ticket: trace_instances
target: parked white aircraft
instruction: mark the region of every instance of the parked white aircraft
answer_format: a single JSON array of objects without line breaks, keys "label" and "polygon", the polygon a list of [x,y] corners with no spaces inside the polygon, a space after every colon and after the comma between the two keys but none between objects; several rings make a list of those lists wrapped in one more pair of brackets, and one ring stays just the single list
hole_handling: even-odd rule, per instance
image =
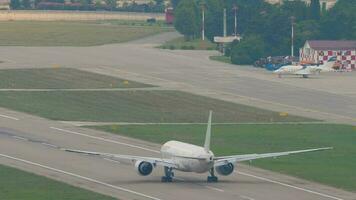
[{"label": "parked white aircraft", "polygon": [[334,71],[333,67],[336,61],[336,57],[331,57],[329,60],[322,65],[289,65],[283,66],[280,68],[274,71],[273,72],[273,73],[278,74],[279,77],[284,74],[298,75],[302,75],[303,78],[307,78],[310,76],[309,75],[318,73],[323,72],[327,72]]},{"label": "parked white aircraft", "polygon": [[173,170],[188,172],[202,173],[209,172],[210,174],[207,179],[208,182],[217,182],[218,179],[215,175],[215,171],[219,174],[225,176],[230,175],[234,170],[235,163],[263,158],[285,156],[285,155],[309,152],[332,149],[332,147],[320,148],[294,151],[280,152],[275,153],[255,154],[234,155],[219,157],[215,157],[212,151],[210,151],[211,123],[212,111],[210,111],[207,129],[205,139],[204,147],[194,145],[177,141],[170,141],[164,144],[161,148],[161,157],[147,157],[96,152],[67,149],[62,149],[66,151],[97,156],[118,160],[124,160],[133,162],[136,169],[139,175],[146,176],[150,174],[156,166],[163,166],[165,175],[161,180],[163,182],[171,182],[174,175]]}]

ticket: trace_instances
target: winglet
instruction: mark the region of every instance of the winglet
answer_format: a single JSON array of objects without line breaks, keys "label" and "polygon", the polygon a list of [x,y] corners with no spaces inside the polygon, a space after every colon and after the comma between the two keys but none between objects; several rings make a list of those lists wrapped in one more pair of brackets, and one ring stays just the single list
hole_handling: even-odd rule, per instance
[{"label": "winglet", "polygon": [[211,131],[211,124],[212,116],[212,112],[210,109],[209,113],[209,117],[207,127],[205,141],[204,145],[204,149],[207,153],[208,152],[210,151],[210,147]]}]

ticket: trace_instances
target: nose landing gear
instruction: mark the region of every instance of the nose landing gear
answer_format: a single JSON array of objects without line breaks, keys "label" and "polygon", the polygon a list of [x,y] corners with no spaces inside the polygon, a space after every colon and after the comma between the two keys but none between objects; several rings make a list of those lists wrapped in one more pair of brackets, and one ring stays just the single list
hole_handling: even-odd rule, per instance
[{"label": "nose landing gear", "polygon": [[172,182],[174,175],[173,171],[172,173],[173,168],[165,167],[164,168],[165,176],[162,176],[161,178],[161,182]]},{"label": "nose landing gear", "polygon": [[207,178],[207,182],[211,183],[212,182],[218,182],[218,178],[216,175],[215,177],[215,173],[214,168],[211,168],[209,172],[211,176],[208,176]]}]

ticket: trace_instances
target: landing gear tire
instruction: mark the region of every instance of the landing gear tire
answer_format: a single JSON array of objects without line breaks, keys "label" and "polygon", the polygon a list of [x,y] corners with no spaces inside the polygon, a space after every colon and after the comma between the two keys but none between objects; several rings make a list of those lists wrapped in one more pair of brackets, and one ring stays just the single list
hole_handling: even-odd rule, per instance
[{"label": "landing gear tire", "polygon": [[218,182],[218,177],[214,176],[208,176],[207,178],[207,182],[210,183],[214,183]]},{"label": "landing gear tire", "polygon": [[161,182],[172,182],[174,174],[172,171],[173,169],[168,167],[164,167],[165,176],[162,176],[161,178]]},{"label": "landing gear tire", "polygon": [[214,183],[218,182],[218,178],[219,177],[215,176],[215,173],[214,168],[211,168],[209,172],[211,176],[208,176],[207,178],[207,182],[210,183]]}]

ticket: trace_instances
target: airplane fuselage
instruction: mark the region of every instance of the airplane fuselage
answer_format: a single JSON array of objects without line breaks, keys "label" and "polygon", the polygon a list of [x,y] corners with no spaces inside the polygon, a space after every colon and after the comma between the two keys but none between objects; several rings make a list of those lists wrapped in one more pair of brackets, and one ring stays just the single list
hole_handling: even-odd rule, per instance
[{"label": "airplane fuselage", "polygon": [[177,167],[176,170],[187,172],[204,173],[208,171],[213,167],[214,163],[213,159],[214,155],[211,151],[207,152],[203,149],[205,148],[199,146],[181,142],[177,141],[169,141],[164,144],[161,149],[162,158],[173,159],[173,160]]},{"label": "airplane fuselage", "polygon": [[288,66],[284,66],[274,71],[273,72],[273,73],[282,74],[293,74],[298,71],[304,68],[302,67],[304,66],[298,65],[286,65]]},{"label": "airplane fuselage", "polygon": [[[273,73],[281,75],[282,74],[297,74],[302,75],[315,73],[320,72],[329,72],[334,71],[333,67],[335,63],[335,61],[329,61],[319,66],[320,65],[315,66],[311,65],[306,66],[300,65],[287,65],[280,68],[274,71],[273,72]],[[303,70],[305,71],[302,71]]]}]

